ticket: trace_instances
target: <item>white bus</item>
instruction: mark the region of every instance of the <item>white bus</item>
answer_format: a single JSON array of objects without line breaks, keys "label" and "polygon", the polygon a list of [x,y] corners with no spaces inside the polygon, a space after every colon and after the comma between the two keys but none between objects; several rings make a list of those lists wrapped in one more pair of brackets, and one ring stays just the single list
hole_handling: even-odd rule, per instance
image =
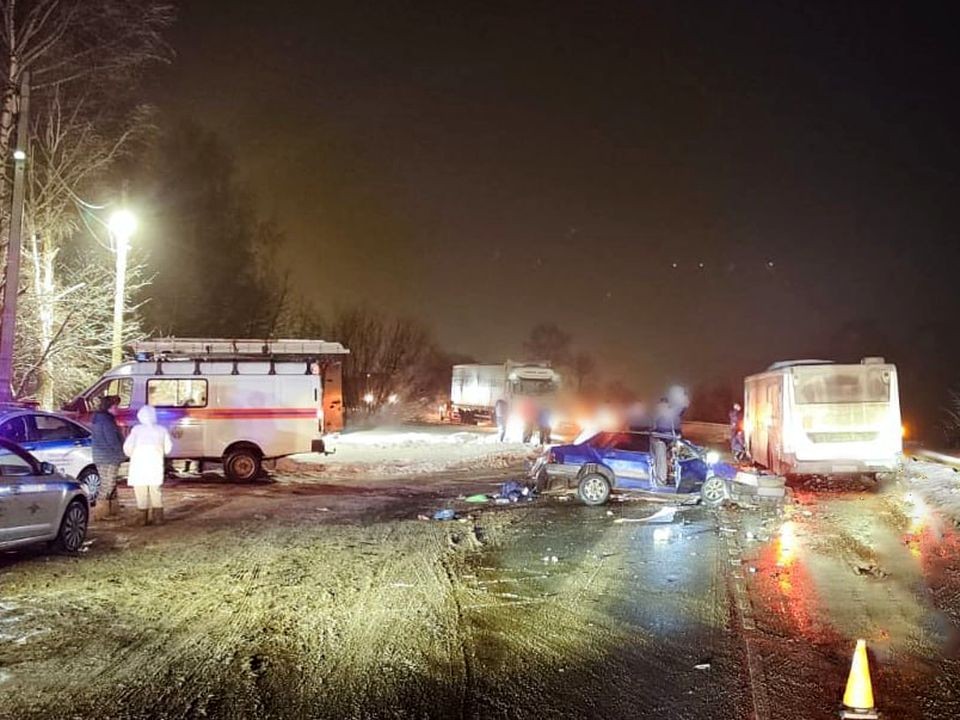
[{"label": "white bus", "polygon": [[766,372],[746,377],[743,428],[747,451],[755,461],[777,474],[869,474],[897,469],[902,453],[902,430],[896,367],[880,358],[865,358],[858,364],[837,364],[827,361],[807,360],[775,363]]}]

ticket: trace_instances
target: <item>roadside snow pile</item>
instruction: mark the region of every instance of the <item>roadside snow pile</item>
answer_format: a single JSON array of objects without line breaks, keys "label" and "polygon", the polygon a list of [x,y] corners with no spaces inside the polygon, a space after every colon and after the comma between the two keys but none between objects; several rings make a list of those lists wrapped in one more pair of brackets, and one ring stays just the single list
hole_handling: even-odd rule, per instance
[{"label": "roadside snow pile", "polygon": [[[442,432],[437,430],[415,431],[378,429],[342,434],[331,442],[339,454],[343,448],[379,448],[420,447],[432,445],[499,444],[496,435],[489,433],[462,431],[452,431]],[[448,429],[441,426],[441,430]]]},{"label": "roadside snow pile", "polygon": [[935,506],[960,523],[960,469],[937,463],[919,461],[910,463],[906,467],[908,480],[911,489],[923,498],[929,504]]},{"label": "roadside snow pile", "polygon": [[515,466],[531,456],[532,448],[518,443],[500,443],[493,433],[478,431],[466,431],[446,426],[432,428],[383,428],[346,433],[329,441],[329,446],[336,451],[333,455],[311,454],[296,455],[279,462],[277,469],[280,473],[322,473],[326,476],[362,476],[372,478],[385,478],[437,473],[465,469],[497,469]]}]

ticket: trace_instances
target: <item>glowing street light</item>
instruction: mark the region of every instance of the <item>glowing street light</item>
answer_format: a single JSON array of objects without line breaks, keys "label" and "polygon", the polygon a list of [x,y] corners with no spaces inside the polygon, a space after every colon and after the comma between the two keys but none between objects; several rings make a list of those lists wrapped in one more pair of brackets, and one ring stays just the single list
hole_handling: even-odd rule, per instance
[{"label": "glowing street light", "polygon": [[367,405],[371,405],[374,403],[375,399],[374,395],[369,392],[363,396],[363,400]]},{"label": "glowing street light", "polygon": [[107,224],[114,242],[116,258],[116,279],[114,303],[114,312],[112,346],[112,367],[120,364],[122,357],[122,336],[127,254],[130,240],[137,228],[137,220],[135,215],[127,209],[119,209],[112,214]]}]

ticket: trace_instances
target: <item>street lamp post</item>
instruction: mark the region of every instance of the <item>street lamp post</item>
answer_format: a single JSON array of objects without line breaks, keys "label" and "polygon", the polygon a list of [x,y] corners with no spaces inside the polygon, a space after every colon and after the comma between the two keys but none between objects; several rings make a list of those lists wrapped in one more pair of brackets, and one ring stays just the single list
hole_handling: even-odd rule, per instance
[{"label": "street lamp post", "polygon": [[116,259],[116,279],[115,290],[111,366],[118,366],[122,359],[122,342],[123,320],[127,255],[130,239],[136,230],[137,222],[136,218],[129,210],[121,209],[114,212],[109,219],[109,228],[114,242]]},{"label": "street lamp post", "polygon": [[0,402],[10,402],[15,399],[13,391],[13,373],[17,304],[19,292],[21,243],[25,197],[25,174],[28,144],[29,124],[28,120],[30,95],[29,72],[22,73],[17,124],[16,145],[13,155],[14,163],[13,194],[9,228],[3,297],[2,320],[0,327]]}]

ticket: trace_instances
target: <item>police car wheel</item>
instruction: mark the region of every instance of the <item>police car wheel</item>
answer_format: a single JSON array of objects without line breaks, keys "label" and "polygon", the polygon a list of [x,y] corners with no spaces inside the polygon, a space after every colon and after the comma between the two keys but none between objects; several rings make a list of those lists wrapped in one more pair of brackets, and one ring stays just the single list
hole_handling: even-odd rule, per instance
[{"label": "police car wheel", "polygon": [[224,461],[225,473],[230,480],[237,481],[249,481],[258,477],[261,472],[261,459],[258,453],[251,448],[239,448],[229,452]]},{"label": "police car wheel", "polygon": [[88,521],[88,511],[86,506],[81,500],[75,499],[67,507],[62,518],[59,531],[54,545],[60,552],[75,553],[81,549],[86,536]]},{"label": "police car wheel", "polygon": [[597,473],[591,473],[584,476],[580,481],[578,487],[578,495],[582,502],[588,505],[595,506],[605,504],[609,498],[611,489],[609,481],[604,475]]},{"label": "police car wheel", "polygon": [[101,479],[96,468],[87,468],[78,476],[78,481],[87,487],[88,495],[91,505],[95,505],[98,501],[101,487]]},{"label": "police car wheel", "polygon": [[702,485],[700,490],[701,498],[704,504],[712,506],[718,506],[726,499],[726,493],[725,482],[721,477],[713,475],[707,478]]}]

